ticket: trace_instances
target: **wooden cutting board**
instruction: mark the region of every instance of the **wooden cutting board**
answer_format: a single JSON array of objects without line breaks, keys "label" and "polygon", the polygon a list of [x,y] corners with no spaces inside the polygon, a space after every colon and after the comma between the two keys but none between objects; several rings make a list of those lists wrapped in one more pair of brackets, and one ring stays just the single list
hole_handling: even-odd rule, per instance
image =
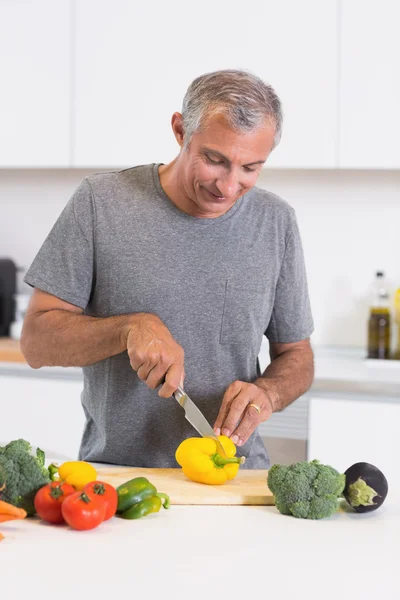
[{"label": "wooden cutting board", "polygon": [[235,479],[221,485],[209,485],[197,483],[186,478],[181,469],[155,468],[113,467],[97,467],[97,479],[111,484],[116,487],[125,482],[136,477],[145,477],[154,484],[158,491],[170,495],[171,504],[180,505],[274,505],[273,496],[267,485],[268,470],[240,470]]}]

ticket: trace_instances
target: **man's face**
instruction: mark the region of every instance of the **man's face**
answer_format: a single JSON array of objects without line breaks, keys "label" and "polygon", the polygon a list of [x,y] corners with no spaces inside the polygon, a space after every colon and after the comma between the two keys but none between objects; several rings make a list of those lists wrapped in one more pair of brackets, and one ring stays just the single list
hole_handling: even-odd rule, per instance
[{"label": "man's face", "polygon": [[222,115],[216,115],[209,120],[204,131],[193,134],[188,149],[182,149],[178,158],[179,166],[179,187],[182,194],[181,201],[185,202],[182,208],[193,216],[207,218],[214,218],[222,215],[228,211],[235,203],[240,198],[256,184],[261,168],[271,151],[274,141],[275,129],[273,125],[267,124],[251,133],[239,133],[231,129]]}]

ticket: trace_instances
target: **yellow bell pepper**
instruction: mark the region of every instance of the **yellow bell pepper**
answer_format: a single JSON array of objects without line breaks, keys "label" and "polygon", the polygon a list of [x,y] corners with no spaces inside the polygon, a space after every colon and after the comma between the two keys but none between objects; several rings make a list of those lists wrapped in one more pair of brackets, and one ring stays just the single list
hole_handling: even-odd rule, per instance
[{"label": "yellow bell pepper", "polygon": [[[49,466],[49,470],[52,480],[61,480],[66,482],[73,486],[77,490],[82,490],[85,485],[97,479],[97,471],[90,463],[83,461],[67,461],[59,466],[52,464]],[[55,477],[55,472],[58,472],[59,477]]]},{"label": "yellow bell pepper", "polygon": [[176,450],[175,457],[183,472],[188,478],[196,482],[214,485],[215,484],[222,484],[236,476],[240,465],[244,463],[245,457],[235,457],[236,447],[230,438],[222,435],[218,437],[226,454],[226,458],[217,452],[217,444],[213,438],[189,438],[183,441]]}]

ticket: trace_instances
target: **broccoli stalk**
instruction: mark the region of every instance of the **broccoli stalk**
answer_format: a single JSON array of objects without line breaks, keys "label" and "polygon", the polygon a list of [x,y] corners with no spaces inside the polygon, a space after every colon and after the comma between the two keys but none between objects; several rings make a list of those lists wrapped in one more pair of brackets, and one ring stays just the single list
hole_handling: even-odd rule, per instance
[{"label": "broccoli stalk", "polygon": [[288,466],[284,466],[276,464],[271,467],[268,473],[267,483],[269,488],[274,495],[276,508],[283,514],[308,519],[319,519],[331,516],[338,509],[338,499],[341,495],[345,486],[345,475],[340,473],[330,466],[321,464],[317,459],[310,462],[299,462]]},{"label": "broccoli stalk", "polygon": [[45,465],[45,456],[43,451],[38,448],[35,456],[32,453],[32,447],[25,439],[18,439],[11,442],[5,446],[0,448],[0,499],[22,509],[23,508],[30,516],[35,514],[34,499],[36,492],[43,486],[50,482],[49,472]]}]

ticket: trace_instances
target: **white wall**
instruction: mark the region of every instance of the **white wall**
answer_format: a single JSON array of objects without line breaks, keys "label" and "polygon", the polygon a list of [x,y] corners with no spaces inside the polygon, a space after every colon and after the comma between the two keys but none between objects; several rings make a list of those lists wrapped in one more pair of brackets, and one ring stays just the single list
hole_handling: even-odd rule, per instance
[{"label": "white wall", "polygon": [[[394,286],[400,286],[399,238],[400,234],[400,171],[265,170],[260,176],[259,185],[276,193],[284,198],[296,209],[304,244],[311,298],[316,328],[313,338],[314,344],[365,347],[369,287],[375,271],[384,269]],[[95,170],[0,170],[0,257],[10,257],[20,266],[27,268],[58,215],[81,179]],[[19,278],[20,291],[27,291],[28,287],[21,283],[22,273]]]}]

